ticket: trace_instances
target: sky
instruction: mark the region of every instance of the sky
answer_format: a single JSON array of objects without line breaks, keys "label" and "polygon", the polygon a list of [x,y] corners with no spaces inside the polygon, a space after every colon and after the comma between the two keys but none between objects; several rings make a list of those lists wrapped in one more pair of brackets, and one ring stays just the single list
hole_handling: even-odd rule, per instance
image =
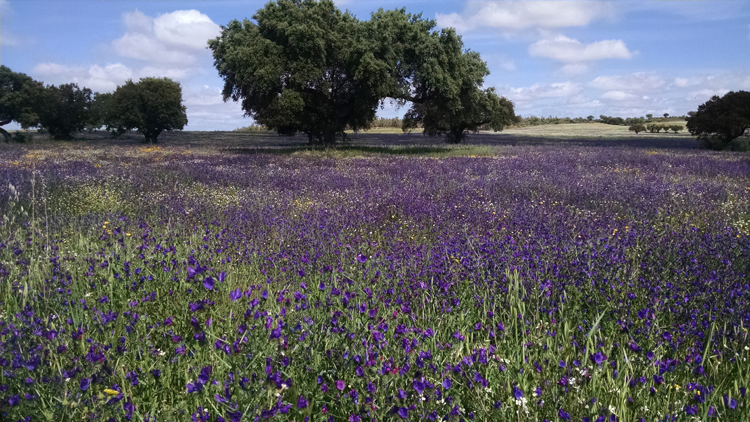
[{"label": "sky", "polygon": [[[436,29],[452,27],[462,36],[465,48],[479,52],[491,71],[484,83],[515,103],[516,115],[568,117],[607,116],[685,115],[713,96],[739,90],[750,90],[750,2],[741,0],[673,1],[444,1],[436,0],[336,1],[337,6],[364,21],[378,8],[391,9],[402,8],[436,21]],[[127,80],[150,76],[171,78],[181,83],[189,122],[185,130],[232,130],[252,123],[238,104],[221,98],[222,83],[205,42],[219,35],[223,24],[252,17],[268,1],[218,0],[194,1],[0,0],[0,64],[48,84],[77,83],[98,92],[111,92]],[[387,101],[377,115],[384,117],[402,116],[407,108],[398,108]]]}]

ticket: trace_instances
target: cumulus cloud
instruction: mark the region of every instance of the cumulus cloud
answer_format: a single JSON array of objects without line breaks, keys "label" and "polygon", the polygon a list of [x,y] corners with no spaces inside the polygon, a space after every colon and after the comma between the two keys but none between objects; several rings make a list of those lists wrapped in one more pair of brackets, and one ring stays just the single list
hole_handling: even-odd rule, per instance
[{"label": "cumulus cloud", "polygon": [[564,65],[560,68],[559,73],[566,77],[572,77],[584,74],[590,71],[592,67],[588,64],[580,63],[572,63]]},{"label": "cumulus cloud", "polygon": [[587,1],[528,1],[486,2],[475,1],[469,2],[462,13],[436,14],[436,19],[439,26],[444,27],[453,27],[460,32],[466,32],[488,28],[492,28],[505,31],[515,31],[530,28],[555,28],[577,26],[583,26],[598,18],[612,15],[612,6],[609,2]]},{"label": "cumulus cloud", "polygon": [[687,78],[683,78],[677,77],[674,81],[674,85],[678,87],[687,87],[695,84],[694,82]]},{"label": "cumulus cloud", "polygon": [[600,76],[589,82],[589,86],[605,91],[641,92],[646,93],[661,89],[666,86],[666,80],[661,76],[657,74],[649,72],[638,72],[627,75],[605,76]]},{"label": "cumulus cloud", "polygon": [[532,44],[529,48],[529,53],[533,56],[550,58],[559,61],[567,63],[575,63],[595,61],[604,59],[617,58],[627,59],[633,56],[622,40],[607,40],[599,41],[589,44],[584,44],[577,40],[560,35],[551,39],[544,39]]},{"label": "cumulus cloud", "polygon": [[724,88],[715,89],[709,88],[703,89],[689,92],[685,99],[690,100],[694,100],[701,103],[706,101],[715,96],[722,96],[731,90]]},{"label": "cumulus cloud", "polygon": [[200,54],[207,54],[206,48],[208,39],[217,37],[220,33],[220,27],[216,24],[206,15],[196,10],[181,10],[161,15],[155,18],[146,15],[139,11],[124,13],[123,22],[127,30],[126,34],[112,42],[113,49],[121,56],[149,62],[188,65],[192,65]]},{"label": "cumulus cloud", "polygon": [[96,92],[110,92],[129,79],[137,80],[144,77],[166,77],[177,79],[184,77],[187,72],[181,69],[159,68],[148,66],[134,70],[120,63],[109,64],[104,66],[97,65],[83,66],[68,66],[52,62],[39,64],[33,68],[32,75],[39,77],[47,83],[53,84],[76,83],[82,87],[87,87]]},{"label": "cumulus cloud", "polygon": [[537,84],[527,87],[521,87],[517,88],[507,87],[497,90],[503,95],[515,102],[532,102],[537,99],[548,98],[573,97],[579,93],[581,89],[580,85],[569,81],[564,82],[545,84]]},{"label": "cumulus cloud", "polygon": [[221,88],[207,85],[199,86],[183,87],[183,93],[184,103],[187,110],[188,120],[187,130],[230,130],[250,125],[253,119],[245,118],[240,104],[233,101],[224,102],[221,92]]},{"label": "cumulus cloud", "polygon": [[[618,101],[628,100],[632,100],[638,98],[638,96],[634,94],[627,93],[623,91],[614,90],[612,91],[608,91],[602,94],[601,98],[606,99]],[[645,99],[648,97],[642,97]]]}]

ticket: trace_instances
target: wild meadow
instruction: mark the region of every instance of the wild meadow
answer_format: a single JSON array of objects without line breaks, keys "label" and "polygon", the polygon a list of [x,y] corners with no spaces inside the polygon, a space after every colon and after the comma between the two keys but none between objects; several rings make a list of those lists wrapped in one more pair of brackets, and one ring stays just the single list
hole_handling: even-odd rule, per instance
[{"label": "wild meadow", "polygon": [[4,421],[546,421],[750,421],[750,179],[748,155],[691,150],[535,145],[416,150],[385,148],[338,156],[325,151],[240,153],[205,142],[203,146],[55,146],[17,145],[0,150],[0,419]]}]

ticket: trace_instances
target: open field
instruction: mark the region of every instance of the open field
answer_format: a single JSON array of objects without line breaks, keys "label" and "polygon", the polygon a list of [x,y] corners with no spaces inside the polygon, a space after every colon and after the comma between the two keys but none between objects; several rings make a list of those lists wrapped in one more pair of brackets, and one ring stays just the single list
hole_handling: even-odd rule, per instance
[{"label": "open field", "polygon": [[658,125],[678,125],[683,126],[683,130],[676,134],[671,131],[666,134],[664,132],[652,134],[644,132],[637,134],[628,130],[628,126],[611,125],[600,123],[584,123],[562,124],[557,125],[553,124],[512,128],[505,129],[502,133],[510,135],[539,136],[564,137],[581,137],[585,138],[596,137],[608,138],[615,137],[652,138],[658,137],[671,138],[669,137],[686,138],[691,138],[691,134],[684,129],[686,122],[682,121],[677,121],[673,122],[654,122]]},{"label": "open field", "polygon": [[[464,145],[450,145],[445,143],[441,137],[430,137],[417,133],[403,133],[400,129],[380,128],[358,133],[348,133],[349,142],[343,147],[384,147],[388,148],[400,146],[405,147],[426,146],[444,149],[461,149],[471,146],[493,147],[498,146],[544,145],[565,147],[574,146],[611,146],[644,148],[693,149],[698,146],[695,138],[686,133],[641,133],[636,135],[625,127],[595,123],[580,124],[543,125],[507,129],[501,132],[482,132],[469,134]],[[302,135],[292,136],[280,136],[271,132],[197,132],[185,131],[181,132],[166,132],[159,137],[160,145],[175,148],[218,150],[242,149],[246,151],[293,153],[302,149],[309,149],[307,137]],[[138,145],[144,137],[137,133],[129,133],[112,140],[106,132],[77,134],[78,140],[71,143],[50,141],[47,135],[33,134],[34,140],[32,144],[37,149],[49,148],[67,153],[74,153],[82,147],[126,147]]]},{"label": "open field", "polygon": [[165,134],[157,146],[143,145],[134,133],[113,142],[96,133],[81,141],[0,144],[0,420],[67,421],[337,421],[446,420],[583,421],[750,421],[750,333],[750,161],[747,154],[696,150],[694,140],[683,135],[589,136],[507,133],[470,135],[467,145],[449,146],[421,135],[353,134],[350,145],[335,149],[307,148],[306,138],[230,132]]}]

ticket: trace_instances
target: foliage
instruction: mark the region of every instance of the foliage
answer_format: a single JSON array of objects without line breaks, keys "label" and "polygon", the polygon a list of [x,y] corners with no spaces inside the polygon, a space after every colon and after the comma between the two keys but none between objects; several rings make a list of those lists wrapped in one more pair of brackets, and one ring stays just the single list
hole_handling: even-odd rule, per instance
[{"label": "foliage", "polygon": [[599,122],[607,124],[616,125],[630,126],[635,125],[641,125],[646,123],[645,119],[641,117],[631,118],[611,117],[609,116],[601,115],[599,121]]},{"label": "foliage", "polygon": [[684,126],[680,125],[669,125],[669,129],[673,131],[675,134],[684,129]]},{"label": "foliage", "polygon": [[664,126],[652,123],[651,123],[646,125],[647,130],[652,133],[656,133],[661,132],[659,131],[664,128],[662,127]]},{"label": "foliage", "polygon": [[19,143],[23,143],[30,142],[33,138],[32,134],[30,132],[26,131],[16,131],[13,135],[12,139],[14,140],[12,141]]},{"label": "foliage", "polygon": [[107,126],[107,122],[111,120],[109,115],[111,104],[110,104],[113,94],[111,93],[95,93],[94,98],[89,111],[89,117],[86,129],[89,133],[102,127]]},{"label": "foliage", "polygon": [[89,121],[90,115],[89,111],[92,104],[92,91],[88,88],[79,88],[76,82],[57,86],[51,85],[45,88],[41,103],[38,108],[39,120],[40,125],[56,140],[69,140],[73,138],[73,134],[85,129]]},{"label": "foliage", "polygon": [[387,118],[379,117],[372,122],[370,127],[377,128],[400,128],[404,125],[402,119],[397,117],[393,118]]},{"label": "foliage", "polygon": [[252,17],[256,21],[231,21],[217,38],[208,42],[213,53],[215,66],[225,82],[223,94],[225,100],[241,101],[245,113],[257,122],[282,134],[306,133],[311,143],[331,144],[345,136],[344,132],[347,127],[357,130],[364,128],[375,118],[375,110],[380,100],[388,94],[385,82],[390,68],[383,58],[373,54],[370,37],[362,23],[348,13],[343,13],[330,1],[280,1],[269,3]]},{"label": "foliage", "polygon": [[[0,67],[0,126],[6,125],[13,121],[17,122],[25,129],[39,125],[39,118],[38,111],[44,91],[44,87],[42,83],[34,80],[25,74],[14,72],[4,65]],[[4,129],[0,127],[0,131],[4,137],[6,142],[11,139],[11,135]]]},{"label": "foliage", "polygon": [[[94,149],[10,145],[2,153],[3,182],[0,186],[0,416],[1,420],[96,421],[239,421],[383,421],[608,420],[749,421],[750,293],[746,275],[750,261],[750,191],[746,188],[750,163],[734,154],[616,148],[516,146],[498,157],[435,159],[387,156],[349,159],[217,153],[213,142],[189,154],[184,148]],[[107,153],[121,161],[102,163]]]},{"label": "foliage", "polygon": [[254,123],[250,125],[240,128],[233,130],[236,132],[265,132],[271,130],[267,127],[262,125],[259,125]]},{"label": "foliage", "polygon": [[592,119],[580,117],[573,118],[567,117],[556,117],[551,116],[545,117],[538,117],[533,115],[528,117],[516,116],[513,126],[525,127],[526,126],[534,126],[554,124],[560,124],[583,123],[593,122],[594,120],[593,116],[588,116]]},{"label": "foliage", "polygon": [[418,51],[409,77],[412,87],[408,95],[403,95],[401,99],[411,101],[412,105],[405,115],[402,127],[404,131],[423,125],[425,134],[430,136],[446,135],[446,140],[451,143],[459,143],[466,137],[466,131],[476,131],[483,125],[487,125],[496,132],[517,121],[511,101],[496,94],[494,88],[480,89],[484,81],[484,77],[489,74],[486,64],[476,52],[464,51],[462,39],[452,28],[444,29],[438,34],[434,32],[424,37],[420,44],[427,49]]},{"label": "foliage", "polygon": [[187,123],[186,109],[182,102],[182,91],[179,83],[167,78],[143,78],[137,83],[129,80],[115,91],[110,98],[105,96],[102,101],[110,106],[102,108],[106,110],[105,117],[108,128],[116,134],[121,134],[126,131],[136,129],[143,134],[145,143],[157,143],[158,136],[164,131],[181,130]]},{"label": "foliage", "polygon": [[637,134],[640,132],[645,132],[647,129],[645,125],[641,124],[635,124],[633,125],[632,125],[628,128],[630,132],[631,131],[635,132]]},{"label": "foliage", "polygon": [[715,96],[700,106],[696,112],[690,112],[687,121],[687,128],[691,134],[698,137],[704,147],[715,149],[723,149],[734,139],[742,135],[750,126],[750,91],[730,91],[722,97]]},{"label": "foliage", "polygon": [[387,96],[403,104],[410,101],[414,104],[404,121],[404,130],[422,125],[428,135],[447,134],[455,142],[459,142],[467,131],[488,124],[498,131],[513,120],[512,103],[496,95],[492,89],[479,90],[487,69],[477,53],[463,51],[463,44],[454,31],[431,32],[436,22],[398,10],[375,12],[369,21],[360,21],[348,13],[343,13],[330,1],[281,1],[269,3],[254,15],[253,20],[233,21],[223,28],[220,37],[209,42],[219,74],[225,81],[223,97],[241,102],[246,114],[257,122],[282,134],[306,133],[311,143],[331,144],[345,137],[344,131],[367,129],[374,120],[377,107]]}]

